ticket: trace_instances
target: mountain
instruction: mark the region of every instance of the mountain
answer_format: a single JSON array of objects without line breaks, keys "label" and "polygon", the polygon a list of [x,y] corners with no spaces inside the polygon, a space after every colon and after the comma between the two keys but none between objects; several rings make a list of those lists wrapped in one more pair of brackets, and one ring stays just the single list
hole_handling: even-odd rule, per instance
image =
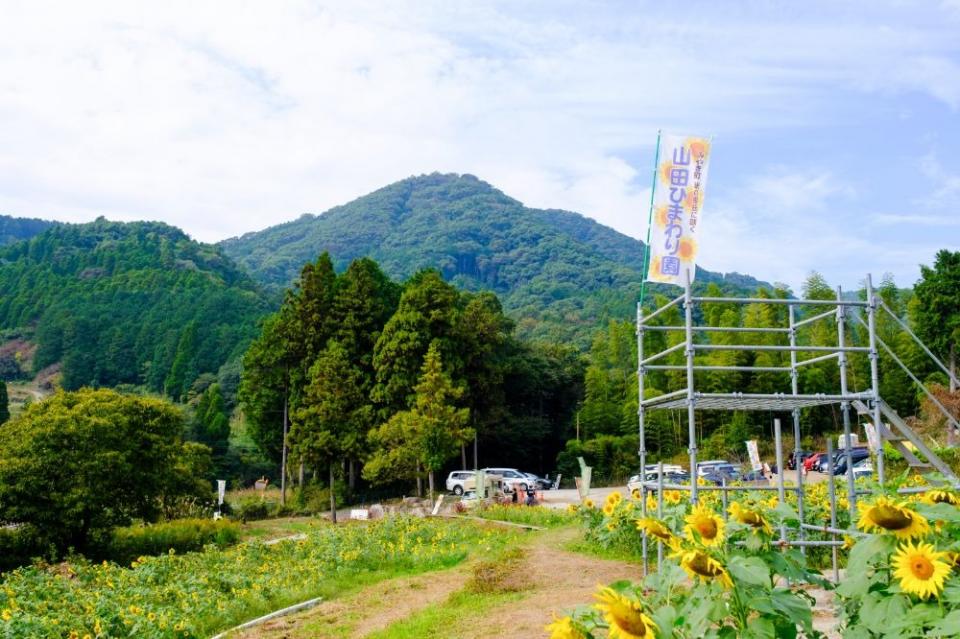
[{"label": "mountain", "polygon": [[203,374],[215,374],[227,361],[236,360],[257,331],[257,319],[273,307],[274,301],[218,247],[195,242],[179,229],[157,222],[115,223],[101,218],[89,224],[56,224],[30,239],[0,248],[0,328],[10,337],[27,338],[36,343],[32,373],[58,363],[62,365],[62,387],[136,385],[177,398],[186,395],[194,381]]},{"label": "mountain", "polygon": [[4,215],[0,215],[0,246],[2,246],[31,238],[41,233],[57,223],[45,220],[26,218],[18,218]]},{"label": "mountain", "polygon": [[[423,267],[437,267],[449,281],[468,289],[489,289],[496,292],[517,322],[521,335],[573,340],[585,345],[596,326],[608,319],[632,317],[642,278],[643,243],[574,212],[529,208],[472,175],[434,174],[405,179],[319,215],[304,215],[297,220],[221,242],[224,252],[249,269],[253,276],[267,286],[280,287],[291,284],[303,263],[328,250],[339,270],[360,255],[374,258],[394,279],[404,279]],[[763,284],[752,277],[732,273],[725,275],[698,269],[697,286],[716,281],[727,292],[742,293]]]}]

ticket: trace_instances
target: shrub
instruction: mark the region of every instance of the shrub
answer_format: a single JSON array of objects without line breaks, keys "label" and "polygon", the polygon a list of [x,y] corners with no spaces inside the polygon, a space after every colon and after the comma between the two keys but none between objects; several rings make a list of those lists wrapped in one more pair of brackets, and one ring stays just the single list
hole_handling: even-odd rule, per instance
[{"label": "shrub", "polygon": [[216,521],[209,519],[186,519],[144,526],[133,526],[114,529],[110,540],[96,553],[98,559],[107,559],[125,565],[139,557],[164,554],[172,550],[178,553],[200,550],[210,543],[220,548],[235,544],[239,540],[240,529],[238,524],[222,520]]},{"label": "shrub", "polygon": [[11,570],[21,566],[31,564],[34,558],[44,554],[35,531],[30,527],[25,526],[17,528],[0,528],[0,572]]}]

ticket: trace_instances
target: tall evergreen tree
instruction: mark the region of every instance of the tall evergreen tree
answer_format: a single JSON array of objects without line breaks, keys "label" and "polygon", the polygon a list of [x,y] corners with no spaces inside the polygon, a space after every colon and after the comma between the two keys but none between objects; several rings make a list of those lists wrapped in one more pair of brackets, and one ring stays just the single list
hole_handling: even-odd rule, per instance
[{"label": "tall evergreen tree", "polygon": [[347,350],[337,341],[331,340],[325,350],[321,352],[309,371],[308,382],[298,409],[295,413],[290,438],[293,450],[303,459],[314,466],[327,466],[329,473],[330,501],[332,520],[336,522],[335,483],[335,473],[342,460],[356,456],[364,439],[362,412],[368,400],[362,393],[362,373],[351,362]]},{"label": "tall evergreen tree", "polygon": [[463,395],[463,389],[454,385],[444,371],[438,343],[434,342],[429,347],[423,363],[419,380],[415,387],[415,398],[411,410],[397,412],[371,436],[380,445],[364,469],[364,475],[373,480],[397,479],[397,473],[390,468],[393,463],[403,462],[396,470],[401,472],[409,469],[410,461],[415,460],[419,469],[427,471],[430,498],[433,498],[435,474],[449,459],[455,456],[460,442],[472,438],[473,432],[469,425],[469,409],[457,408],[454,404]]},{"label": "tall evergreen tree", "polygon": [[418,273],[408,281],[400,299],[398,309],[387,323],[376,344],[373,361],[376,372],[376,381],[371,396],[380,407],[382,418],[411,406],[422,362],[430,345],[436,342],[448,370],[457,370],[459,366],[455,343],[459,296],[456,289],[444,281],[438,271],[426,270]]}]

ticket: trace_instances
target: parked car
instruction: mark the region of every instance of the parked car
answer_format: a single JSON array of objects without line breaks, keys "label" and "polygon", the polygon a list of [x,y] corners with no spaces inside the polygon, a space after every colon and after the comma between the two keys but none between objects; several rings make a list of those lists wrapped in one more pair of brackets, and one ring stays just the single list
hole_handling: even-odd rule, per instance
[{"label": "parked car", "polygon": [[801,451],[798,456],[795,450],[788,455],[787,465],[788,469],[793,470],[797,468],[798,459],[799,459],[799,463],[803,463],[804,460],[814,454],[810,451]]},{"label": "parked car", "polygon": [[758,482],[768,483],[767,479],[761,470],[756,471],[752,470],[743,475],[740,481],[753,483]]},{"label": "parked car", "polygon": [[738,467],[729,463],[711,465],[708,471],[700,477],[717,485],[722,485],[724,480],[728,483],[739,480],[742,474]]},{"label": "parked car", "polygon": [[542,478],[532,473],[524,473],[531,481],[530,485],[534,486],[539,490],[544,490],[551,489],[553,485],[553,482],[547,478]]},{"label": "parked car", "polygon": [[[680,470],[667,472],[665,465],[664,478],[664,484],[683,484],[689,481],[689,474],[678,466],[673,467]],[[632,494],[634,490],[639,490],[644,480],[639,473],[630,477],[627,483],[628,492]],[[655,471],[650,473],[646,473],[646,482],[657,482],[657,473]]]},{"label": "parked car", "polygon": [[446,480],[446,487],[447,491],[459,496],[463,495],[466,489],[466,483],[469,479],[473,488],[475,477],[475,471],[468,471],[462,470],[460,471],[454,471],[449,474]]},{"label": "parked car", "polygon": [[854,479],[862,477],[872,477],[874,471],[872,461],[873,460],[868,457],[856,462],[853,466],[853,473]]},{"label": "parked car", "polygon": [[[833,475],[839,475],[847,473],[847,459],[845,451],[839,451],[835,458]],[[870,452],[868,448],[853,448],[851,451],[851,462],[854,464],[870,457]]]},{"label": "parked car", "polygon": [[528,486],[535,485],[527,475],[516,469],[510,468],[484,468],[484,472],[498,475],[503,478],[503,486],[505,492],[526,491]]},{"label": "parked car", "polygon": [[717,466],[728,466],[732,464],[725,460],[707,460],[709,461],[697,462],[697,476],[700,477],[713,472],[713,468]]}]

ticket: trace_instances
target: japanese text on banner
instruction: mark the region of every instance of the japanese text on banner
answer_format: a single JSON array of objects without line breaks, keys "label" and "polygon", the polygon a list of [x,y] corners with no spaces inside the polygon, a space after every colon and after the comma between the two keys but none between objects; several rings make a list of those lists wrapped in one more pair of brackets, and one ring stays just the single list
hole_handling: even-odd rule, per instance
[{"label": "japanese text on banner", "polygon": [[649,252],[650,256],[646,280],[657,282],[685,285],[688,270],[691,282],[695,277],[698,243],[697,230],[702,213],[710,152],[710,142],[709,138],[671,135],[663,135],[655,179]]}]

